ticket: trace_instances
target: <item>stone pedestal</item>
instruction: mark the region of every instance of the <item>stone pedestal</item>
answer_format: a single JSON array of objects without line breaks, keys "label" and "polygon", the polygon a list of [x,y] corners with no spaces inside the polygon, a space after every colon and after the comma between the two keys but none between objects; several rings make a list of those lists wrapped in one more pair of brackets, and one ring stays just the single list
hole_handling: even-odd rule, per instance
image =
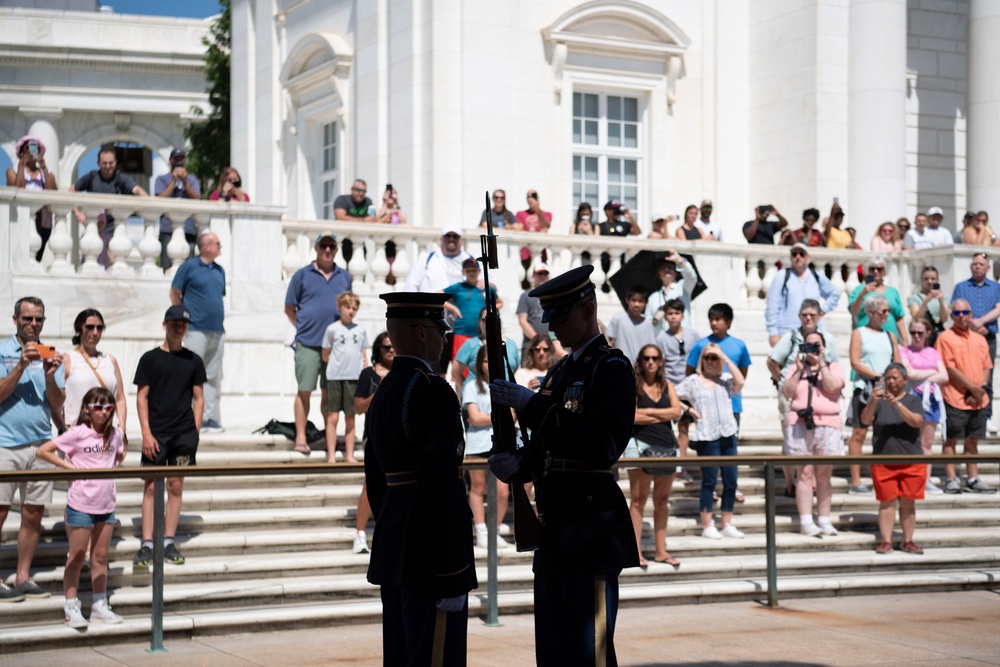
[{"label": "stone pedestal", "polygon": [[1000,113],[1000,84],[995,69],[1000,58],[1000,44],[996,39],[1000,26],[1000,4],[991,0],[971,0],[969,6],[967,110],[967,153],[968,157],[967,198],[969,210],[996,210],[1000,204],[1000,126],[996,123]]}]

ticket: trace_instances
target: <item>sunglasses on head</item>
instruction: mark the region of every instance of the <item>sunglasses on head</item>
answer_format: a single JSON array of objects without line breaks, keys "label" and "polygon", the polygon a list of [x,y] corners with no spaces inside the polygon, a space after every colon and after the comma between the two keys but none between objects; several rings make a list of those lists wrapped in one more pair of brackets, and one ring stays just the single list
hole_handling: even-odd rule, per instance
[{"label": "sunglasses on head", "polygon": [[984,252],[976,252],[978,253],[974,253],[973,257],[975,258],[979,257],[977,258],[989,259],[988,255]]}]

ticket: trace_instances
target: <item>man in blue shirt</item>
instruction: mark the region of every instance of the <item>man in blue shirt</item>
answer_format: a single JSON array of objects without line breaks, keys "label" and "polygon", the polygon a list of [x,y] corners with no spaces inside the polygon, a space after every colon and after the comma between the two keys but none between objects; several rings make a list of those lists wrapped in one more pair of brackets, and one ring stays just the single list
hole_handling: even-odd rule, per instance
[{"label": "man in blue shirt", "polygon": [[[13,319],[16,331],[14,336],[0,344],[0,461],[0,471],[22,471],[50,469],[54,466],[36,458],[37,447],[52,438],[51,414],[61,415],[65,395],[61,358],[52,347],[38,343],[45,318],[43,301],[35,297],[24,297],[15,303]],[[38,598],[49,597],[50,593],[36,585],[30,578],[30,568],[40,535],[44,507],[52,502],[53,482],[45,481],[0,484],[0,531],[7,517],[13,500],[15,489],[19,490],[21,503],[18,539],[18,557],[15,585],[12,589],[0,581],[0,602],[23,601],[25,597]]]},{"label": "man in blue shirt", "polygon": [[201,431],[212,433],[223,432],[220,409],[223,350],[225,335],[223,323],[224,316],[225,270],[214,261],[221,254],[221,244],[217,235],[206,230],[198,237],[197,244],[199,255],[186,261],[178,270],[173,279],[170,291],[170,300],[173,305],[183,305],[190,314],[190,321],[187,335],[184,340],[184,346],[201,357],[204,363],[207,379],[203,387],[205,401]]},{"label": "man in blue shirt", "polygon": [[[1000,284],[986,277],[991,267],[991,262],[985,252],[978,252],[973,257],[970,269],[971,277],[955,285],[951,300],[962,299],[968,302],[973,318],[970,324],[970,329],[986,337],[991,360],[996,358],[998,325],[997,320],[1000,315]],[[985,407],[985,415],[989,421],[992,417],[993,383],[993,368],[988,373],[985,388],[991,400]],[[988,429],[996,431],[994,424],[990,420]]]},{"label": "man in blue shirt", "polygon": [[768,290],[765,314],[765,319],[770,345],[774,346],[784,334],[799,327],[800,323],[798,318],[799,310],[804,299],[814,299],[822,304],[822,311],[827,314],[835,309],[839,300],[839,290],[822,274],[809,267],[810,258],[808,248],[804,243],[796,243],[790,249],[790,267],[778,271]]},{"label": "man in blue shirt", "polygon": [[[315,261],[297,271],[290,280],[286,294],[285,313],[289,320],[296,328],[294,347],[295,369],[298,390],[295,398],[294,409],[296,429],[295,450],[308,455],[310,451],[305,433],[311,394],[320,379],[325,379],[326,365],[322,361],[322,347],[323,335],[327,327],[340,317],[336,301],[338,294],[352,289],[352,278],[346,270],[335,265],[334,261],[338,248],[336,236],[330,232],[323,232],[318,235],[314,246],[317,254]],[[327,399],[325,381],[321,381],[321,409],[325,417]]]}]

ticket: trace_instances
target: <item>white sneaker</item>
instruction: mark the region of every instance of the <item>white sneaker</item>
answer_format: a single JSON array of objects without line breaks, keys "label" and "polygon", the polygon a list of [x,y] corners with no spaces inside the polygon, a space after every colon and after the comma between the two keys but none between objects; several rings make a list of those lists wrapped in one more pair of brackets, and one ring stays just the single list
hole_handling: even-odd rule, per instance
[{"label": "white sneaker", "polygon": [[725,527],[720,531],[722,536],[728,538],[741,539],[745,537],[744,533],[735,528],[736,527],[731,524]]},{"label": "white sneaker", "polygon": [[830,521],[825,521],[820,517],[818,524],[822,534],[826,536],[831,536],[839,534],[837,530]]},{"label": "white sneaker", "polygon": [[806,524],[802,524],[800,528],[801,534],[806,536],[813,537],[819,536],[823,532],[820,527],[813,523]]},{"label": "white sneaker", "polygon": [[715,540],[719,540],[722,539],[722,533],[713,525],[707,527],[703,529],[702,536],[704,538]]},{"label": "white sneaker", "polygon": [[352,549],[353,553],[358,554],[368,553],[369,551],[366,534],[361,532],[356,532]]},{"label": "white sneaker", "polygon": [[1000,429],[994,420],[995,419],[991,418],[987,420],[987,432],[995,434],[1000,432]]},{"label": "white sneaker", "polygon": [[75,598],[71,600],[67,600],[64,604],[64,620],[66,625],[71,628],[84,628],[89,625],[88,621],[82,616],[81,607],[79,599]]},{"label": "white sneaker", "polygon": [[501,523],[498,527],[498,535],[506,536],[510,536],[512,534],[512,530],[510,525],[505,523]]},{"label": "white sneaker", "polygon": [[[488,542],[489,536],[488,531],[484,530],[482,531],[476,530],[476,546],[484,549],[488,548]],[[503,549],[510,546],[509,542],[498,534],[496,536],[496,543],[497,549]]]},{"label": "white sneaker", "polygon": [[123,622],[123,617],[114,612],[111,607],[105,599],[93,603],[90,616],[90,622],[96,622],[112,624],[117,624]]}]

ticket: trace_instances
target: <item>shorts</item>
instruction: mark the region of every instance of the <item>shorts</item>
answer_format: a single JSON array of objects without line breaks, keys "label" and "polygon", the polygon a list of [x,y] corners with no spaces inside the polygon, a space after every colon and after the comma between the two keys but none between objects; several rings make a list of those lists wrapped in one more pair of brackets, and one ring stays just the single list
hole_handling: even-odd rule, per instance
[{"label": "shorts", "polygon": [[976,410],[962,410],[945,404],[946,416],[946,438],[984,438],[986,433],[986,418],[985,408]]},{"label": "shorts", "polygon": [[[11,506],[14,497],[15,489],[19,490],[20,501],[22,505],[37,505],[42,506],[51,504],[53,495],[53,481],[37,481],[0,484],[0,506]],[[52,470],[56,469],[53,465],[36,457],[37,449],[43,443],[39,442],[11,447],[0,447],[0,471],[29,471]]]},{"label": "shorts", "polygon": [[159,445],[159,451],[154,460],[149,459],[143,454],[140,462],[142,467],[159,466],[191,466],[196,465],[196,454],[199,442],[199,436],[198,431],[192,431],[181,434],[168,436],[160,436],[154,435]]},{"label": "shorts", "polygon": [[327,410],[331,413],[342,412],[347,416],[353,416],[356,414],[354,398],[356,389],[358,384],[357,380],[327,380]]},{"label": "shorts", "polygon": [[894,500],[899,497],[908,499],[919,500],[924,499],[924,491],[927,479],[927,464],[882,465],[874,464],[870,466],[872,479],[876,497],[880,501],[884,502]]},{"label": "shorts", "polygon": [[116,517],[114,511],[102,514],[95,514],[78,511],[67,505],[65,512],[65,522],[67,526],[88,528],[94,526],[98,523],[116,523]]},{"label": "shorts", "polygon": [[861,399],[863,391],[861,388],[855,388],[850,403],[846,424],[855,428],[868,430],[868,426],[861,424],[860,416],[867,403]]},{"label": "shorts", "polygon": [[[813,430],[808,431],[804,422],[799,421],[786,430],[783,450],[783,454],[789,456],[844,456],[844,442],[842,428],[818,426]],[[800,465],[809,465],[807,461]]]},{"label": "shorts", "polygon": [[297,390],[301,392],[310,392],[315,390],[318,382],[321,378],[325,381],[327,364],[322,361],[321,347],[307,346],[297,342],[294,352],[294,361]]}]

